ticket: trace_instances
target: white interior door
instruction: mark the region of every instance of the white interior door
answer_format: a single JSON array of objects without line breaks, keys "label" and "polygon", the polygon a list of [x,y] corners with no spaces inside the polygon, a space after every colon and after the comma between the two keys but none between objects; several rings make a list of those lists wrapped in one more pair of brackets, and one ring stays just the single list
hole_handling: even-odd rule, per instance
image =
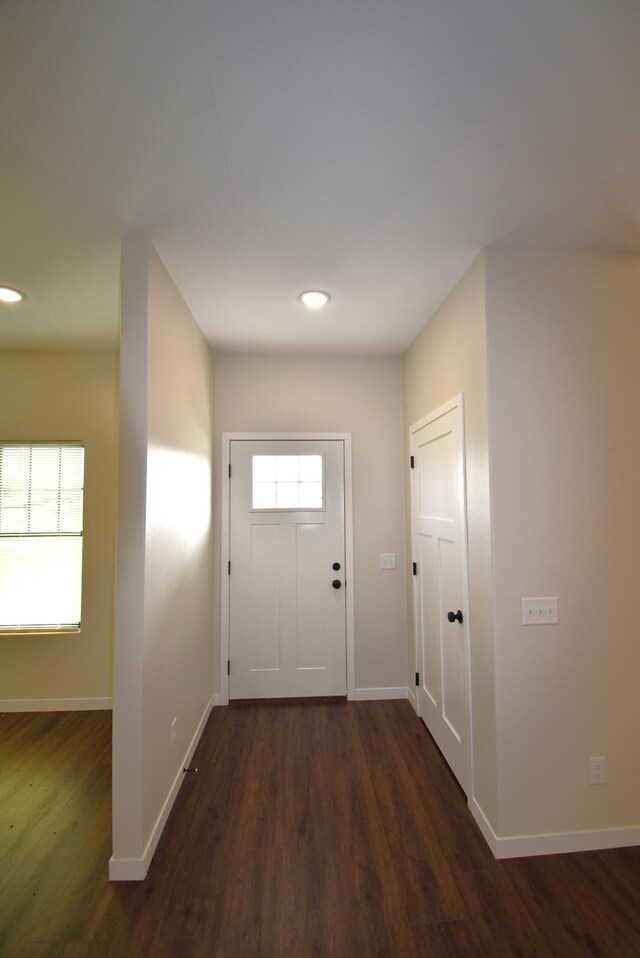
[{"label": "white interior door", "polygon": [[418,711],[465,792],[468,784],[469,687],[466,585],[466,517],[465,513],[462,402],[460,397],[411,428],[411,453],[413,457],[412,514],[415,569],[414,586],[418,679]]},{"label": "white interior door", "polygon": [[346,695],[345,541],[344,472],[344,442],[339,440],[249,440],[231,440],[229,612],[230,655],[229,686],[231,699]]}]

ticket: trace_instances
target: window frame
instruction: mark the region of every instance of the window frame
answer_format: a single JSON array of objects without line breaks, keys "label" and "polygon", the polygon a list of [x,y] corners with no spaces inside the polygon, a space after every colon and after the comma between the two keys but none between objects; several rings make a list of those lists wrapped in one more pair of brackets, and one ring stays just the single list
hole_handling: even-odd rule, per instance
[{"label": "window frame", "polygon": [[[51,635],[78,634],[82,632],[82,616],[85,575],[85,512],[86,490],[86,444],[84,440],[70,439],[39,439],[35,440],[19,438],[21,439],[0,439],[0,448],[11,447],[35,448],[40,447],[72,447],[82,449],[82,493],[81,526],[79,533],[63,533],[59,532],[43,533],[15,533],[14,538],[76,538],[81,540],[80,571],[80,603],[78,623],[67,623],[19,626],[11,625],[4,626],[0,624],[0,639],[4,636],[16,636],[33,635],[44,636]],[[7,538],[11,537],[12,533],[6,533]],[[0,532],[0,538],[4,537]]]},{"label": "window frame", "polygon": [[[254,513],[326,513],[326,465],[324,453],[316,453],[308,455],[318,456],[321,460],[321,484],[322,506],[274,506],[258,507],[253,505],[254,485],[254,458],[261,458],[262,454],[255,454],[251,456],[250,467],[250,490],[251,502],[249,512]],[[282,457],[288,457],[293,454],[283,453]],[[300,458],[306,454],[296,454],[296,458]],[[280,454],[275,454],[276,459]]]}]

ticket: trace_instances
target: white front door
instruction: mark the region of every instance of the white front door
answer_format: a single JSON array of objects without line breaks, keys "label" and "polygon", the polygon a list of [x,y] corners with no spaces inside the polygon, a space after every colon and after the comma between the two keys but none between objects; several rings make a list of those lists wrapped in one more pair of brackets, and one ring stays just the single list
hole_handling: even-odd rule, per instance
[{"label": "white front door", "polygon": [[414,565],[414,587],[418,680],[417,696],[418,711],[465,792],[468,785],[468,745],[469,699],[468,640],[466,590],[466,531],[462,402],[460,397],[435,412],[411,428],[411,453],[413,457],[412,510]]},{"label": "white front door", "polygon": [[229,624],[230,644],[229,677],[231,699],[346,695],[345,544],[344,441],[338,440],[247,440],[230,441],[230,511]]}]

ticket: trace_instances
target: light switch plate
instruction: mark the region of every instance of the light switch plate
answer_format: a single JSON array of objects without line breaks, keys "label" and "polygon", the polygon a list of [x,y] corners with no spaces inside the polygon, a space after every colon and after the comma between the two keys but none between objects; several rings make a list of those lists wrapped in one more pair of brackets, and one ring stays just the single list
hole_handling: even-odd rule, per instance
[{"label": "light switch plate", "polygon": [[380,569],[396,569],[396,554],[380,554]]},{"label": "light switch plate", "polygon": [[522,625],[546,625],[558,623],[558,602],[557,597],[537,597],[533,598],[522,598]]}]

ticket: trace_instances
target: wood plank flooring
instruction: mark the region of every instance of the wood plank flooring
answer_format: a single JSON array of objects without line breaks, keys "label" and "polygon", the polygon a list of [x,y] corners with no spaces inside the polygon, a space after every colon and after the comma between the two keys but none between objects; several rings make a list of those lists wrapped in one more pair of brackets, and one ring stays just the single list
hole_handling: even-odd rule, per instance
[{"label": "wood plank flooring", "polygon": [[640,848],[495,862],[472,820],[464,798],[428,734],[407,702],[340,703],[309,702],[214,709],[193,762],[200,771],[187,775],[145,883],[108,883],[106,866],[110,853],[110,713],[9,714],[0,717],[0,955],[4,958],[404,958],[638,958],[640,954]]}]

